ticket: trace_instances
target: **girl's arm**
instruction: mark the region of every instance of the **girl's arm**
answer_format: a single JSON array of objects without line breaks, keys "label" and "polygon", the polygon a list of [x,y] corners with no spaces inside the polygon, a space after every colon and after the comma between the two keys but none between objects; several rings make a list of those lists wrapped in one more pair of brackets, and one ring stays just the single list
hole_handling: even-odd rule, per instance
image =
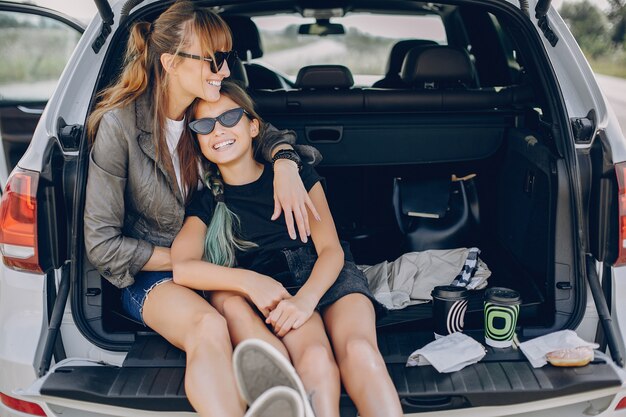
[{"label": "girl's arm", "polygon": [[207,227],[199,217],[191,216],[186,219],[182,228],[172,244],[171,253],[174,283],[198,290],[216,291],[221,290],[237,292],[249,298],[266,317],[269,313],[281,300],[290,296],[283,286],[272,278],[248,270],[219,266],[203,260],[204,243]]},{"label": "girl's arm", "polygon": [[318,257],[309,278],[303,286],[294,297],[282,301],[270,314],[266,321],[273,326],[277,335],[283,337],[290,329],[296,329],[306,322],[311,316],[320,299],[335,281],[344,265],[344,254],[339,241],[333,219],[321,184],[319,182],[314,185],[309,194],[313,202],[320,212],[321,216],[321,221],[311,223],[311,236],[314,242]]}]

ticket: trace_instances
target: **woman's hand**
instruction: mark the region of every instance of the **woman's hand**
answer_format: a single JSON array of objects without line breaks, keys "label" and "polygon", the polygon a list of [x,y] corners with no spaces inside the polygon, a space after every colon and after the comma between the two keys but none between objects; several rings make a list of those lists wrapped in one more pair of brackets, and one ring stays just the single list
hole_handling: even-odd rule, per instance
[{"label": "woman's hand", "polygon": [[265,317],[267,318],[272,310],[274,310],[281,301],[291,296],[281,283],[268,276],[256,273],[251,271],[252,276],[247,281],[245,292],[248,297]]},{"label": "woman's hand", "polygon": [[271,220],[276,220],[284,210],[286,224],[290,237],[295,240],[297,236],[294,226],[294,217],[302,242],[306,243],[310,234],[310,230],[307,207],[319,222],[320,217],[302,182],[298,172],[298,167],[294,162],[286,159],[279,159],[274,164],[274,196],[275,208]]},{"label": "woman's hand", "polygon": [[299,328],[312,316],[317,302],[311,297],[296,295],[297,296],[282,300],[274,310],[269,315],[265,321],[272,326],[276,335],[283,338],[290,330]]}]

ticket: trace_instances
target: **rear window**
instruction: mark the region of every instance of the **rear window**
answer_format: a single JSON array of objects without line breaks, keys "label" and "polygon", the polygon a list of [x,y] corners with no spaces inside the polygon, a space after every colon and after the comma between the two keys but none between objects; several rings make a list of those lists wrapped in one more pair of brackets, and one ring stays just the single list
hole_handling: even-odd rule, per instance
[{"label": "rear window", "polygon": [[406,39],[419,39],[432,40],[440,44],[448,44],[443,23],[439,15],[417,16],[358,14],[352,14],[344,17],[330,19],[331,23],[342,24],[346,34],[321,36],[311,35],[298,35],[299,25],[314,23],[314,18],[306,18],[296,15],[281,15],[258,17],[253,18],[260,32],[264,53],[263,57],[255,60],[283,74],[294,82],[300,68],[308,65],[321,64],[339,64],[349,68],[357,86],[368,86],[385,76],[387,63],[392,46],[398,41]]}]

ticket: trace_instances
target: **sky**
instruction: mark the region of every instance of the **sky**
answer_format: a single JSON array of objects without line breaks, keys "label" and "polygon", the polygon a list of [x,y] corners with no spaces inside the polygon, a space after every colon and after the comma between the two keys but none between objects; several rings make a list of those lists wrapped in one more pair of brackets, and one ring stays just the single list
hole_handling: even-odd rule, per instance
[{"label": "sky", "polygon": [[[33,3],[60,11],[87,23],[97,11],[95,4],[92,0],[29,0],[28,2]],[[589,0],[594,4],[604,10],[609,6],[606,0]],[[561,6],[564,1],[573,1],[571,0],[553,0],[552,3],[557,9]]]}]

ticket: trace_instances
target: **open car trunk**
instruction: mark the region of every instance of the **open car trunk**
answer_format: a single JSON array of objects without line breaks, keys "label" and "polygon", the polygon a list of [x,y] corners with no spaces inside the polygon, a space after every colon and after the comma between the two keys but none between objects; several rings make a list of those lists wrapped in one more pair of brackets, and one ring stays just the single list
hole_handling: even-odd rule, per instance
[{"label": "open car trunk", "polygon": [[[488,287],[501,286],[519,291],[522,301],[517,331],[520,341],[578,325],[586,304],[586,289],[581,264],[574,180],[565,148],[572,146],[563,103],[546,97],[560,98],[558,87],[548,74],[548,62],[521,23],[501,10],[494,10],[501,25],[509,30],[519,56],[525,58],[525,68],[504,89],[398,90],[355,88],[340,90],[283,90],[251,92],[263,117],[277,127],[296,130],[299,143],[316,146],[325,158],[318,167],[340,237],[349,242],[357,264],[373,265],[413,250],[411,237],[399,229],[394,203],[394,180],[422,181],[474,174],[479,216],[470,231],[452,247],[476,247],[491,272]],[[622,383],[611,363],[599,358],[582,369],[546,367],[534,369],[516,349],[489,349],[484,359],[457,372],[439,375],[431,366],[405,368],[409,354],[433,340],[432,303],[426,303],[392,311],[377,322],[379,345],[406,413],[523,403],[611,388],[618,390]],[[184,392],[185,357],[180,351],[123,314],[118,289],[107,283],[85,258],[82,241],[76,244],[71,313],[85,338],[103,349],[128,352],[123,365],[58,366],[44,380],[40,393],[47,396],[131,408],[160,411],[192,411]],[[471,291],[464,331],[483,344],[483,290]],[[82,145],[78,176],[86,176],[88,146]],[[357,414],[345,392],[342,397],[342,416]],[[100,88],[115,76],[104,72]],[[449,241],[433,242],[433,248],[449,247]],[[120,56],[112,55],[112,68],[119,64]]]},{"label": "open car trunk", "polygon": [[[574,271],[573,248],[562,242],[571,242],[571,228],[569,188],[563,162],[550,148],[541,132],[506,125],[508,117],[498,114],[492,122],[485,121],[468,133],[465,116],[440,120],[440,126],[428,128],[444,131],[453,145],[473,140],[485,158],[428,164],[349,165],[351,154],[336,157],[331,144],[318,145],[326,159],[319,168],[341,238],[350,241],[357,263],[371,264],[396,257],[406,251],[407,242],[396,224],[392,199],[393,177],[424,178],[442,175],[475,173],[480,205],[480,225],[466,243],[481,249],[480,256],[492,272],[487,285],[508,287],[519,291],[523,299],[517,332],[521,340],[563,328],[580,306],[580,294],[575,293],[581,284]],[[534,369],[519,350],[489,348],[484,360],[453,373],[440,375],[431,367],[404,367],[409,354],[433,340],[432,303],[426,303],[391,311],[377,322],[379,345],[406,413],[522,403],[621,386],[621,380],[609,363],[600,358],[581,369],[548,367]],[[119,304],[119,292],[102,279],[96,271],[85,265],[89,269],[76,288],[83,296],[79,307],[93,332],[94,339],[129,351],[122,366],[62,366],[49,375],[41,389],[43,395],[130,408],[160,411],[193,411],[184,394],[185,355],[159,336],[126,318]],[[483,344],[483,295],[482,291],[471,291],[464,331]],[[342,398],[342,416],[355,415],[356,410],[344,391]],[[299,129],[294,120],[277,118],[276,123]],[[420,136],[419,128],[410,123],[404,133]],[[437,154],[437,149],[422,147],[420,155]],[[345,121],[345,139],[350,140],[349,121]],[[385,158],[381,152],[362,157]]]}]

